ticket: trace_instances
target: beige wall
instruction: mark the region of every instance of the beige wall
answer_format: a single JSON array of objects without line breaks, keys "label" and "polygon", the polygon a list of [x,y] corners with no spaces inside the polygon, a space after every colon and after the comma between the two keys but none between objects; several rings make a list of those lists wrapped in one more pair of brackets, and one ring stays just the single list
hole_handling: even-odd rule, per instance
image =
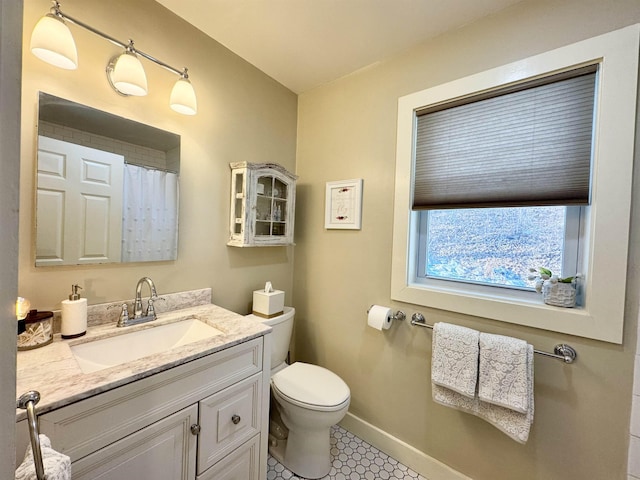
[{"label": "beige wall", "polygon": [[[79,67],[76,71],[64,71],[40,61],[27,50],[31,32],[38,19],[47,12],[50,2],[43,0],[26,0],[24,16],[23,95],[20,216],[19,294],[30,299],[33,306],[42,309],[57,309],[68,294],[72,283],[80,283],[90,304],[133,297],[138,278],[148,275],[155,281],[159,294],[212,286],[214,302],[241,313],[248,311],[252,291],[269,280],[292,296],[293,249],[281,247],[245,249],[227,247],[230,176],[229,161],[276,162],[293,171],[295,165],[297,96],[152,0],[125,1],[68,0],[61,4],[64,12],[122,41],[132,38],[139,49],[177,68],[187,66],[198,98],[199,113],[193,117],[177,114],[168,107],[169,94],[177,77],[156,65],[143,60],[149,83],[149,96],[140,98],[122,98],[108,86],[104,67],[121,49],[107,41],[76,26],[70,26],[78,47]],[[182,139],[180,217],[178,261],[173,262],[103,266],[34,268],[34,194],[37,99],[39,90],[180,134]]]},{"label": "beige wall", "polygon": [[[620,346],[390,301],[390,283],[395,164],[397,99],[401,96],[622,27],[640,21],[638,0],[525,1],[503,12],[440,37],[414,50],[299,96],[297,172],[299,176],[294,305],[297,309],[295,358],[326,366],[344,378],[352,390],[351,413],[476,480],[625,479],[632,377],[637,323],[639,211],[634,210],[624,344]],[[579,361],[571,366],[537,356],[535,366],[536,417],[528,444],[521,446],[480,419],[434,404],[431,399],[429,376],[432,333],[399,323],[383,334],[366,327],[366,308],[375,303],[403,309],[408,315],[421,310],[429,323],[448,321],[489,332],[522,337],[539,349],[551,351],[556,343],[566,342],[578,349]],[[363,227],[361,231],[324,230],[324,182],[364,177]]]}]

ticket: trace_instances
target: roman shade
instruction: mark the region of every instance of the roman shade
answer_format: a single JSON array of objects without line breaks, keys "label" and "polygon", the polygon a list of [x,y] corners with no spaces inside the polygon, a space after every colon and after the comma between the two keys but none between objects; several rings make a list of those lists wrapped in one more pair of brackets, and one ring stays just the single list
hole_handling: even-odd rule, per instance
[{"label": "roman shade", "polygon": [[585,205],[589,203],[593,120],[597,65],[579,69],[416,111],[415,164],[413,179],[413,210],[430,209],[570,205]]}]

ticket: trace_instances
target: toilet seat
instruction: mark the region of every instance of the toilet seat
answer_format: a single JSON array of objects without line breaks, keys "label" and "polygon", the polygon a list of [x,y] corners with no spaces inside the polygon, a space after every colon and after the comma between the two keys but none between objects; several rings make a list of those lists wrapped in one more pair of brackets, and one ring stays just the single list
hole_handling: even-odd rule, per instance
[{"label": "toilet seat", "polygon": [[300,407],[318,411],[334,411],[343,408],[350,400],[350,389],[338,375],[320,366],[297,362],[272,375],[271,384],[276,393],[291,403]]}]

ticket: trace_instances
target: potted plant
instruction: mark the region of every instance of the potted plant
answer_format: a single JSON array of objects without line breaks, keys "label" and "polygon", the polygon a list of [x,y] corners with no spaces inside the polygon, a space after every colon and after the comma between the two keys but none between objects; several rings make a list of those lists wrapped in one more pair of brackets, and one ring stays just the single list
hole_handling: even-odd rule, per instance
[{"label": "potted plant", "polygon": [[542,293],[543,300],[546,304],[569,308],[574,307],[576,303],[576,281],[579,275],[562,278],[554,274],[547,268],[541,267],[537,269],[530,268],[531,275],[527,279],[536,281],[535,288],[538,293]]}]

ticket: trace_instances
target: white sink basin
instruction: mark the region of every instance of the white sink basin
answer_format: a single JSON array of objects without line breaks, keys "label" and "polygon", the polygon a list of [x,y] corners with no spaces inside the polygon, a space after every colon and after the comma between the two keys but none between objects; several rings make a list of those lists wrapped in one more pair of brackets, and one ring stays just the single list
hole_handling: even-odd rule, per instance
[{"label": "white sink basin", "polygon": [[191,318],[181,321],[130,332],[111,337],[71,346],[70,348],[84,373],[90,373],[114,366],[124,364],[151,355],[167,351],[174,348],[215,336],[223,334],[221,331],[195,318]]}]

